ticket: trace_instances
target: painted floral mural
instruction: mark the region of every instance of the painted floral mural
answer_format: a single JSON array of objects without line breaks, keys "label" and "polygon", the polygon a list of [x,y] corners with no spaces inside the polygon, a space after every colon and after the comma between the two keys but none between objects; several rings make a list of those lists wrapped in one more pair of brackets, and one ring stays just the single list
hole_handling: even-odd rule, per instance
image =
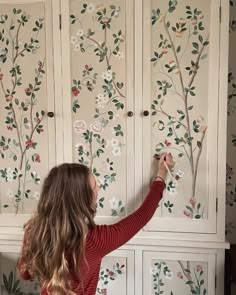
[{"label": "painted floral mural", "polygon": [[[45,53],[40,44],[45,41],[43,36],[44,24],[43,4],[38,4],[38,11],[42,12],[41,17],[35,10],[30,13],[30,6],[20,5],[16,7],[1,5],[0,26],[0,96],[1,100],[0,109],[0,122],[1,126],[0,137],[0,159],[1,163],[0,167],[1,209],[2,213],[23,213],[32,211],[32,206],[39,197],[42,166],[41,162],[42,160],[39,141],[45,139],[45,119],[44,102],[42,97],[46,96],[44,87],[45,79]],[[25,206],[25,202],[29,203]]]},{"label": "painted floral mural", "polygon": [[119,263],[115,263],[112,267],[111,269],[102,267],[100,270],[99,279],[96,295],[101,294],[106,295],[113,294],[114,292],[114,288],[113,291],[111,286],[108,286],[116,280],[119,280],[119,277],[125,274],[124,271],[125,265],[120,265]]},{"label": "painted floral mural", "polygon": [[125,211],[126,198],[121,199],[126,193],[123,188],[117,192],[113,184],[120,181],[125,185],[125,160],[126,146],[125,131],[126,127],[123,119],[125,112],[126,96],[125,73],[125,50],[126,46],[125,19],[125,10],[120,7],[126,3],[121,1],[119,6],[109,1],[95,1],[89,4],[82,1],[71,1],[70,15],[71,27],[71,68],[72,84],[71,89],[73,120],[73,129],[74,161],[85,164],[90,167],[96,177],[101,189],[97,203],[98,209],[98,215],[101,210],[112,216],[124,215]]},{"label": "painted floral mural", "polygon": [[[206,295],[207,293],[206,285],[205,270],[202,264],[198,264],[191,262],[175,261],[177,262],[163,261],[159,261],[154,263],[152,269],[151,268],[153,286],[153,290],[152,294],[155,295],[168,294],[172,295],[179,294],[181,289],[181,294],[189,294]],[[170,269],[169,264],[173,265],[172,266],[172,270]]]},{"label": "painted floral mural", "polygon": [[[153,154],[159,154],[165,151],[172,152],[177,162],[176,169],[180,171],[172,171],[172,176],[168,181],[166,202],[162,206],[161,215],[165,214],[171,216],[179,211],[183,217],[198,219],[207,218],[207,206],[202,195],[207,193],[204,189],[200,171],[202,171],[206,161],[206,137],[208,125],[207,120],[207,113],[204,109],[203,104],[208,96],[207,86],[203,88],[201,76],[203,70],[208,72],[209,23],[208,15],[209,7],[202,1],[186,1],[182,2],[173,0],[167,1],[158,7],[153,6],[151,15],[152,33],[152,55],[151,59],[152,67],[152,92],[154,98],[151,105],[153,130]],[[181,210],[175,203],[173,196],[177,195],[182,184],[186,186],[189,182],[189,189],[181,190],[181,194],[185,195]],[[203,94],[202,89],[206,89]]]},{"label": "painted floral mural", "polygon": [[230,10],[229,37],[230,41],[229,46],[229,61],[228,84],[228,116],[227,143],[227,155],[226,178],[226,231],[227,239],[232,243],[236,244],[236,224],[235,220],[236,192],[236,163],[235,159],[236,145],[236,130],[235,126],[236,104],[236,67],[235,58],[234,54],[236,46],[236,30],[235,32],[236,24],[236,2],[231,0],[230,1]]}]

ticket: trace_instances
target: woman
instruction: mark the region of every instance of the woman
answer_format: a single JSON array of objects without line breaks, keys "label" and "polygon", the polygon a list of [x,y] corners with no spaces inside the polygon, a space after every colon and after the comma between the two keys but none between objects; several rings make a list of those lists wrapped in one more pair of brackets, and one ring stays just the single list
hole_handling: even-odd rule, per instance
[{"label": "woman", "polygon": [[25,234],[21,257],[18,265],[21,277],[25,279],[38,278],[41,288],[41,294],[45,295],[50,294],[57,295],[72,294],[95,295],[99,276],[99,272],[102,258],[109,253],[123,245],[135,235],[152,217],[162,197],[167,173],[166,165],[171,169],[174,165],[171,154],[164,153],[160,159],[158,173],[143,204],[133,213],[116,224],[110,225],[96,225],[94,221],[96,210],[96,201],[99,189],[94,176],[86,166],[79,164],[63,164],[52,169],[45,180],[35,216],[25,225]]}]

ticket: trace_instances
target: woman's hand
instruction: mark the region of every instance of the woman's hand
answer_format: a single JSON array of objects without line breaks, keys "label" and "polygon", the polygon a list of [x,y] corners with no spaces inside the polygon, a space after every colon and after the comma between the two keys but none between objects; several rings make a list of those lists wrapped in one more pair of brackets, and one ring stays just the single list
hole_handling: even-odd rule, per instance
[{"label": "woman's hand", "polygon": [[173,157],[171,153],[163,153],[160,158],[158,168],[157,178],[158,176],[165,181],[168,171],[166,167],[166,164],[168,168],[171,169],[175,166],[175,162],[173,161]]}]

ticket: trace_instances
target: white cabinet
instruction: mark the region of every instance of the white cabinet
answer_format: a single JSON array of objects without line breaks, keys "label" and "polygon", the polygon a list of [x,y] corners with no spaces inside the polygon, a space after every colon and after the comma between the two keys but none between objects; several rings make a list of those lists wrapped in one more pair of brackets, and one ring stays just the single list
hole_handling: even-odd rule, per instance
[{"label": "white cabinet", "polygon": [[[2,98],[0,106],[0,194],[1,250],[7,252],[8,245],[17,254],[22,236],[22,226],[37,205],[38,192],[44,177],[52,166],[64,162],[83,162],[92,169],[101,188],[98,199],[96,222],[101,223],[113,223],[134,211],[143,201],[156,170],[156,161],[153,156],[164,151],[172,152],[177,163],[172,175],[168,177],[167,186],[163,199],[152,220],[125,246],[104,259],[101,270],[97,293],[137,295],[146,294],[187,294],[197,286],[199,295],[212,294],[222,295],[223,249],[227,246],[224,242],[226,110],[228,27],[228,0],[141,1],[96,1],[91,2],[70,0],[14,1],[9,2],[1,0],[0,41],[0,94]],[[3,272],[10,273],[5,258],[2,257],[1,267]],[[23,27],[17,21],[18,17],[28,20]],[[45,112],[43,120],[39,118],[41,111]],[[217,275],[217,287],[215,290],[215,272]],[[173,272],[174,281],[168,280]]]}]

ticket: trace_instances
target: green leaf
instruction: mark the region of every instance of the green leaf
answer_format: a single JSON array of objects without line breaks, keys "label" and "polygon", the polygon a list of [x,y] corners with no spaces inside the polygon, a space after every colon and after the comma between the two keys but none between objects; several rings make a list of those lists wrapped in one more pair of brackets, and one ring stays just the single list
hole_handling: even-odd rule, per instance
[{"label": "green leaf", "polygon": [[181,50],[181,46],[182,45],[178,46],[177,51],[178,54]]}]

